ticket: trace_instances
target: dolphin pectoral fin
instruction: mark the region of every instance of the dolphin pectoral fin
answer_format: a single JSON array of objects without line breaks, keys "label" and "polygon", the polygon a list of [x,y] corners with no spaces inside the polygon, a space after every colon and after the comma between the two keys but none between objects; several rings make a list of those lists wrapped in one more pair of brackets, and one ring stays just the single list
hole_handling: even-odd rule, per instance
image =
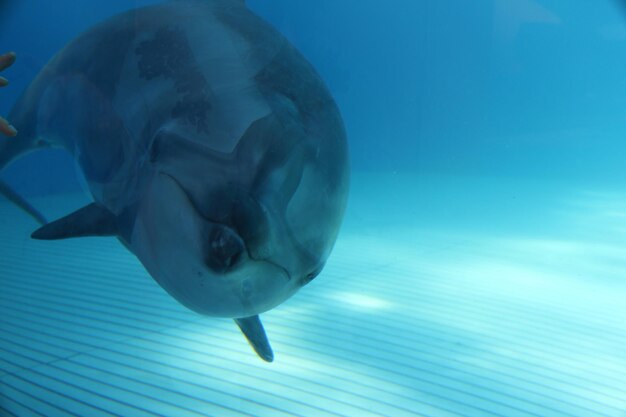
[{"label": "dolphin pectoral fin", "polygon": [[78,237],[97,236],[114,236],[118,234],[118,220],[116,216],[103,206],[97,203],[92,203],[64,217],[43,226],[31,234],[32,239],[47,240],[54,240]]},{"label": "dolphin pectoral fin", "polygon": [[237,324],[256,353],[264,360],[268,362],[272,362],[274,358],[273,352],[260,319],[258,315],[245,318],[234,319]]}]

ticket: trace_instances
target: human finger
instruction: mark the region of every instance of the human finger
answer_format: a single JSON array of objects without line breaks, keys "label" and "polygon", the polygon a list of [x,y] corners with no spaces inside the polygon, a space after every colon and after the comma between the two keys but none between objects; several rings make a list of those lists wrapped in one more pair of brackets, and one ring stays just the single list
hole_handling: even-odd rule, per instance
[{"label": "human finger", "polygon": [[0,55],[0,71],[1,71],[9,67],[14,63],[16,58],[16,54],[13,52],[9,52],[4,54]]},{"label": "human finger", "polygon": [[8,136],[12,137],[17,135],[17,130],[5,119],[1,117],[0,118],[0,133],[6,135],[4,136]]}]

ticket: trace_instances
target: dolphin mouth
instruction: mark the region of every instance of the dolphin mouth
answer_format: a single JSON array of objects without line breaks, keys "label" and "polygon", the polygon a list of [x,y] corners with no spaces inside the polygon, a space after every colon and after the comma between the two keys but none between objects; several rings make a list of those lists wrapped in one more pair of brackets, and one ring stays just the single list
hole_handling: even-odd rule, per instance
[{"label": "dolphin mouth", "polygon": [[251,255],[249,251],[248,252],[248,256],[253,260],[257,262],[264,262],[269,264],[280,270],[284,273],[289,283],[292,279],[292,277],[288,270],[284,267],[277,263],[268,259],[256,259]]}]

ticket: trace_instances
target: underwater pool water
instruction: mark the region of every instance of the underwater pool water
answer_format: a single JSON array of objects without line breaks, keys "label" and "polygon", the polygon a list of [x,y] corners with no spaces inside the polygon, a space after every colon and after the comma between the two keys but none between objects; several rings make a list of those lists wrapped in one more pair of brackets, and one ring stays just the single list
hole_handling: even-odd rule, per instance
[{"label": "underwater pool water", "polygon": [[[462,2],[455,0],[246,0],[245,6],[271,23],[310,61],[336,101],[347,131],[351,178],[347,212],[336,244],[321,274],[284,303],[261,315],[276,357],[272,364],[258,358],[232,320],[201,316],[184,307],[155,282],[137,258],[113,238],[85,238],[48,242],[29,239],[38,224],[0,196],[0,417],[202,417],[213,416],[626,417],[626,15],[624,0],[493,0]],[[3,73],[11,83],[0,91],[0,116],[6,117],[26,87],[56,52],[88,27],[122,11],[163,1],[159,0],[4,0],[0,0],[0,53],[15,49],[18,61]],[[73,158],[56,150],[29,155],[1,172],[0,176],[50,219],[57,219],[91,202]],[[276,78],[297,91],[300,72]],[[286,114],[309,115],[285,98]],[[225,75],[246,73],[247,66],[237,67]],[[241,0],[205,0],[211,2],[241,4]],[[281,174],[298,173],[298,164]],[[92,109],[75,103],[68,109]],[[222,112],[226,120],[239,112]],[[186,72],[180,79],[199,79]]]},{"label": "underwater pool water", "polygon": [[[115,239],[87,239],[49,243],[28,240],[34,222],[9,205],[0,204],[0,268],[11,273],[0,276],[0,382],[0,404],[5,415],[84,416],[240,416],[306,415],[311,416],[624,416],[626,401],[625,299],[626,295],[624,243],[626,191],[590,188],[581,184],[495,178],[356,174],[345,227],[325,272],[292,299],[263,316],[276,356],[274,364],[263,363],[254,355],[230,320],[203,318],[179,306],[144,271],[140,264]],[[81,195],[57,195],[35,200],[51,214],[61,214],[85,202]]]}]

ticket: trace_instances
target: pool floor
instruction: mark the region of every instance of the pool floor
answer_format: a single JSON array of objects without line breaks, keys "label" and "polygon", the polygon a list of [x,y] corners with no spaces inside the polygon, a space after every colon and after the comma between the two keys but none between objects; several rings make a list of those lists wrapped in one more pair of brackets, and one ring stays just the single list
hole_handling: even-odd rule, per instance
[{"label": "pool floor", "polygon": [[[113,238],[90,238],[51,242],[32,241],[28,237],[37,225],[15,208],[0,199],[0,416],[140,416],[359,416],[626,417],[626,191],[598,185],[495,178],[356,173],[344,229],[323,273],[286,303],[261,316],[276,355],[273,364],[264,363],[253,352],[232,321],[198,316],[179,305],[152,280],[136,259]],[[32,199],[51,218],[62,216],[88,202],[84,196],[71,194]]]}]

